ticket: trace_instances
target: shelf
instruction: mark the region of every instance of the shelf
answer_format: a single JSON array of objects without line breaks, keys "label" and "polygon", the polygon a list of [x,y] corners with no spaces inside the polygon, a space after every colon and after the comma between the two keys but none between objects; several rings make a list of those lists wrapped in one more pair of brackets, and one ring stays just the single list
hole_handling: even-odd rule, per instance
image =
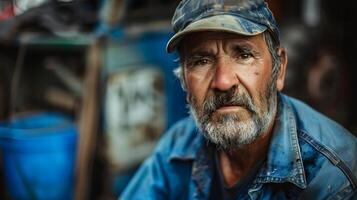
[{"label": "shelf", "polygon": [[18,43],[20,44],[24,44],[34,46],[39,46],[70,47],[80,47],[87,46],[93,43],[95,36],[92,34],[78,34],[68,37],[63,37],[52,35],[43,34],[31,33],[27,33],[22,35],[18,38]]}]

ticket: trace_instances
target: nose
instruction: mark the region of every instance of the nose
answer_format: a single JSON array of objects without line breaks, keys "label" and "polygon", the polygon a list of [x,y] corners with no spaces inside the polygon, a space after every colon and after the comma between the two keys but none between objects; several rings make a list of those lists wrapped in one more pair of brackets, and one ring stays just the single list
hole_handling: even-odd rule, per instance
[{"label": "nose", "polygon": [[234,69],[234,63],[230,62],[230,58],[221,58],[217,60],[213,77],[211,84],[211,88],[215,90],[222,91],[226,91],[230,89],[234,86],[237,86],[239,82],[238,78]]}]

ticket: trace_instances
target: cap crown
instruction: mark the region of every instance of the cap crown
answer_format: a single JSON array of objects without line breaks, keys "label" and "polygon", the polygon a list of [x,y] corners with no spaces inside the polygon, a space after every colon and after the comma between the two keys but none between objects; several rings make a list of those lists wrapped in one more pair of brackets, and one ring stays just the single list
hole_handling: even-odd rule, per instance
[{"label": "cap crown", "polygon": [[[278,43],[279,41],[279,32],[277,24],[274,18],[272,13],[264,0],[182,0],[176,9],[175,13],[172,19],[172,23],[173,29],[176,33],[183,30],[190,24],[201,19],[213,16],[220,15],[230,15],[240,17],[260,25],[266,26],[268,30],[272,33]],[[244,28],[248,30],[255,28],[247,23]]]}]

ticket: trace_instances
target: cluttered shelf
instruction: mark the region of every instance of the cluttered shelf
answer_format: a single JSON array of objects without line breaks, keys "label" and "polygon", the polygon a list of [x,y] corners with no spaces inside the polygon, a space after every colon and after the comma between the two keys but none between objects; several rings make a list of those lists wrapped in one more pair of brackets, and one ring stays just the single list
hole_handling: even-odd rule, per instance
[{"label": "cluttered shelf", "polygon": [[82,33],[64,37],[57,36],[50,34],[27,33],[26,33],[19,36],[17,42],[19,45],[36,46],[43,46],[47,48],[54,48],[67,47],[71,48],[80,47],[87,47],[91,44],[92,44],[95,39],[95,38],[94,34],[88,33]]},{"label": "cluttered shelf", "polygon": [[[32,37],[22,41],[15,57],[16,61],[10,67],[5,88],[10,88],[4,92],[7,105],[2,118],[9,120],[3,120],[0,126],[0,132],[3,161],[1,172],[5,182],[1,184],[4,191],[0,193],[16,199],[21,199],[30,195],[35,195],[36,199],[50,199],[54,197],[60,197],[64,199],[71,199],[75,188],[74,179],[76,175],[75,171],[78,144],[83,143],[79,139],[80,133],[92,135],[97,134],[95,129],[86,129],[97,123],[96,102],[99,73],[96,63],[92,63],[95,53],[91,53],[92,46],[92,39],[86,39],[74,42],[70,40],[56,37],[47,37],[46,40],[41,40],[42,36],[38,38]],[[16,163],[21,167],[14,171],[13,170]],[[93,70],[97,72],[93,77]],[[30,186],[25,184],[30,181]],[[1,199],[9,198],[5,196]],[[7,141],[11,142],[10,146]]]},{"label": "cluttered shelf", "polygon": [[[0,19],[0,61],[0,100],[0,154],[0,199],[21,199],[30,197],[36,199],[82,199],[108,197],[113,198],[119,194],[138,165],[151,152],[162,132],[173,123],[187,114],[182,91],[178,80],[174,78],[172,71],[176,66],[175,55],[168,56],[164,50],[166,41],[171,34],[167,20],[150,23],[150,19],[141,14],[144,23],[119,27],[118,35],[112,34],[112,29],[106,29],[114,19],[98,21],[98,13],[93,14],[91,1],[49,1],[38,6],[29,8],[21,13]],[[115,1],[105,1],[103,8],[107,14],[116,12],[118,5],[114,6]],[[11,141],[15,146],[9,146],[6,141]],[[98,160],[104,163],[102,169]],[[150,11],[156,10],[154,5]],[[127,18],[127,22],[135,22]],[[88,188],[96,188],[92,192]],[[35,156],[37,161],[31,161]],[[137,7],[130,3],[130,7]],[[13,138],[15,132],[19,133]],[[101,33],[100,39],[97,32]]]},{"label": "cluttered shelf", "polygon": [[89,58],[95,38],[92,31],[96,22],[96,14],[90,1],[49,1],[37,6],[30,6],[18,13],[8,11],[15,5],[11,1],[1,2],[0,37],[0,60],[4,61],[0,66],[0,95],[1,99],[0,112],[0,144],[1,148],[0,177],[0,199],[25,199],[29,198],[40,199],[72,199],[75,188],[76,174],[75,170],[78,145],[80,132],[84,132],[82,126],[94,117],[86,112],[93,110],[87,100],[94,98],[89,96],[96,81],[92,79],[88,81],[88,73],[92,72],[93,64],[87,63],[94,60]]}]

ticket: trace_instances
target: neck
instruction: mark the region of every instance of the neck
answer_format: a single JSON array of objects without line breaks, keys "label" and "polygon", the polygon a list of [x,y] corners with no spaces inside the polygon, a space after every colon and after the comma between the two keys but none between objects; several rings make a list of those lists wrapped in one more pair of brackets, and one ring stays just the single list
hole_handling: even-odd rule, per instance
[{"label": "neck", "polygon": [[261,136],[251,143],[246,145],[242,148],[233,150],[225,151],[218,151],[219,158],[220,168],[222,172],[226,186],[230,187],[236,184],[240,180],[249,174],[262,159],[266,157],[268,150],[272,133],[274,123],[274,119],[270,126],[265,132],[261,134]]}]

